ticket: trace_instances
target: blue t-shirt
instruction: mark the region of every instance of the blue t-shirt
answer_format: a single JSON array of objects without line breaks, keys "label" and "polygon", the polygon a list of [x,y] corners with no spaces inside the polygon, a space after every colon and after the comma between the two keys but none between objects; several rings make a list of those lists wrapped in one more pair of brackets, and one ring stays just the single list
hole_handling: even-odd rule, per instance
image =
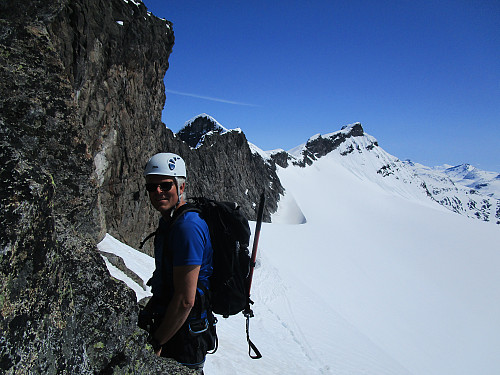
[{"label": "blue t-shirt", "polygon": [[[213,252],[208,227],[205,221],[201,219],[198,213],[190,211],[181,215],[171,227],[168,234],[166,234],[167,224],[163,218],[160,219],[160,231],[155,237],[155,262],[156,268],[153,274],[152,281],[152,292],[154,296],[159,298],[167,304],[174,292],[173,279],[173,267],[191,265],[200,265],[200,271],[198,279],[198,283],[202,283],[206,288],[209,288],[209,278],[212,273],[212,256]],[[167,246],[163,247],[166,239]],[[163,251],[167,251],[166,255]]]}]

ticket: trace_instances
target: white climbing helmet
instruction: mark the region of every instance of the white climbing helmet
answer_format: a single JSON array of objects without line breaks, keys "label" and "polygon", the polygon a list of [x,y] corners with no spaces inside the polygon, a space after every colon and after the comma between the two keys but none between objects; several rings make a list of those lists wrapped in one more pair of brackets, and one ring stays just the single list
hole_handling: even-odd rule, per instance
[{"label": "white climbing helmet", "polygon": [[144,172],[144,176],[151,175],[151,174],[158,175],[170,176],[175,177],[182,177],[186,178],[186,168],[184,160],[178,155],[171,153],[158,153],[151,157],[147,163]]}]

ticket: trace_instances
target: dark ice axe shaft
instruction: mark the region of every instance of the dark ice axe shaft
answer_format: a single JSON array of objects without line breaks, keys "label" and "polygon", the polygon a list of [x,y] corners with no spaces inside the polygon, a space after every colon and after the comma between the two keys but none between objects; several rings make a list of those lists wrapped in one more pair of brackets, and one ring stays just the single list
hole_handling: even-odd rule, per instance
[{"label": "dark ice axe shaft", "polygon": [[[257,251],[261,228],[263,217],[263,213],[265,200],[265,196],[264,192],[262,192],[258,209],[257,220],[252,251],[249,274],[248,277],[248,283],[247,304],[245,309],[243,312],[246,319],[246,329],[247,341],[249,346],[249,350],[248,355],[253,359],[258,359],[262,357],[260,352],[250,339],[249,334],[249,319],[254,316],[250,306],[253,303],[250,299],[250,294],[253,275],[254,267],[255,269]],[[253,351],[255,354],[250,353]]]}]

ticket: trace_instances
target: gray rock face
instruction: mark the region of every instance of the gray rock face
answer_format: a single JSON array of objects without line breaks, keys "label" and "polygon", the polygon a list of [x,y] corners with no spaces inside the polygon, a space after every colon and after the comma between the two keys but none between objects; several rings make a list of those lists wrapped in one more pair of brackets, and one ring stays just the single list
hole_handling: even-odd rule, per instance
[{"label": "gray rock face", "polygon": [[137,183],[122,180],[136,174],[129,166],[145,163],[147,153],[162,149],[166,131],[160,124],[163,86],[162,81],[173,39],[164,21],[148,16],[145,7],[117,0],[64,0],[19,2],[10,0],[0,2],[0,155],[1,169],[0,217],[2,230],[0,234],[0,303],[1,319],[0,372],[8,374],[55,374],[186,373],[177,364],[156,358],[145,346],[145,336],[136,326],[137,308],[135,294],[109,276],[103,261],[95,249],[95,244],[108,228],[107,212],[116,210],[110,202],[125,195],[131,199],[139,189]]},{"label": "gray rock face", "polygon": [[77,117],[82,123],[82,135],[94,165],[92,178],[97,190],[95,206],[100,238],[107,232],[120,239],[131,243],[154,225],[154,215],[147,200],[140,198],[143,188],[142,169],[150,155],[164,149],[169,132],[161,122],[161,113],[165,100],[163,78],[168,67],[168,58],[171,52],[174,40],[171,24],[148,14],[144,5],[115,0],[111,2],[101,1],[68,2],[67,7],[50,23],[49,32],[54,35],[54,47],[59,53],[65,76],[69,78],[77,108]]}]

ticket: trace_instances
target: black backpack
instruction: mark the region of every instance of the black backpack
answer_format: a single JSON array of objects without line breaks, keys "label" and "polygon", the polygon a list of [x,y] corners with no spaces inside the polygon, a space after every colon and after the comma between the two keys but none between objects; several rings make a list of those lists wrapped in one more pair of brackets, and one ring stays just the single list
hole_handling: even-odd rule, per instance
[{"label": "black backpack", "polygon": [[200,217],[205,220],[208,226],[213,250],[213,273],[210,279],[211,308],[213,312],[227,318],[244,310],[249,302],[248,277],[250,270],[250,256],[248,248],[251,234],[248,221],[240,211],[239,206],[233,202],[220,202],[204,198],[192,198],[193,203],[185,204],[179,208],[177,217],[188,211],[195,211],[200,213]]},{"label": "black backpack", "polygon": [[[170,226],[185,213],[191,211],[199,212],[201,218],[205,220],[208,226],[213,250],[213,273],[210,279],[210,303],[212,311],[226,318],[242,311],[247,319],[246,331],[250,357],[254,359],[261,358],[261,354],[249,338],[249,318],[254,316],[249,305],[254,303],[250,299],[249,290],[250,286],[251,260],[248,247],[251,233],[247,219],[241,212],[238,205],[234,202],[221,202],[202,197],[197,198],[190,198],[190,202],[183,205],[175,212]],[[252,349],[256,355],[250,354]],[[147,239],[141,243],[141,247]]]}]

